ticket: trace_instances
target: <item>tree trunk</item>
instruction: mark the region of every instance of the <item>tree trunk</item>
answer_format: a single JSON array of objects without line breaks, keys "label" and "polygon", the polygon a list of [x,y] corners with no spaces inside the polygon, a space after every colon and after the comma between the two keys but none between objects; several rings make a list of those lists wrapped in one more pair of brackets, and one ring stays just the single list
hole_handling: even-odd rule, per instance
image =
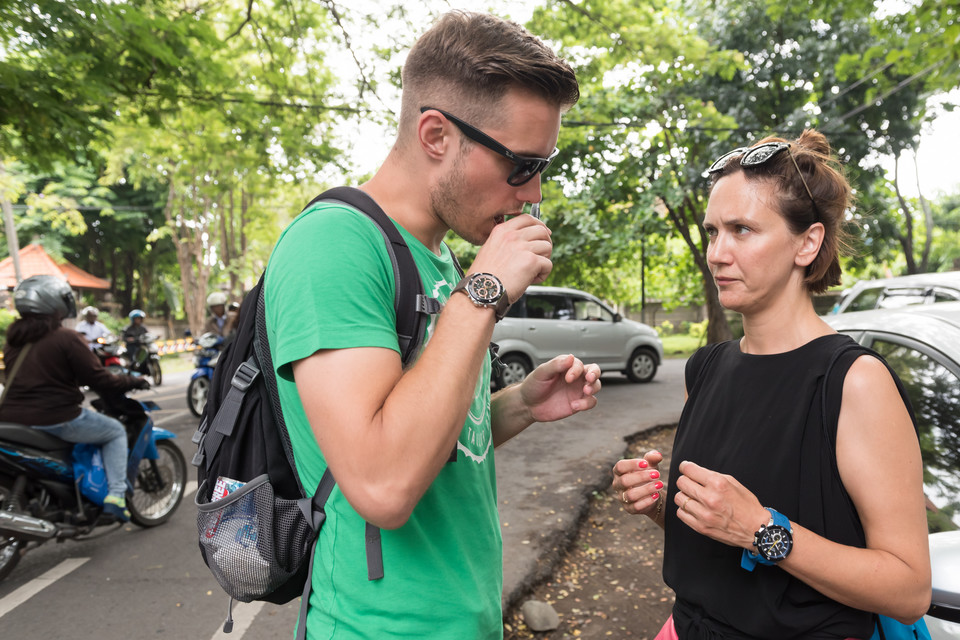
[{"label": "tree trunk", "polygon": [[[178,200],[175,181],[172,177],[168,190],[168,196],[164,211],[165,220],[173,232],[182,288],[184,293],[184,307],[191,332],[198,336],[202,330],[205,319],[205,301],[210,272],[210,267],[204,262],[205,250],[203,238],[208,235],[210,227],[207,215],[193,216],[186,215],[191,207],[200,206],[202,214],[209,212],[211,203],[209,197],[200,197],[197,183],[199,179],[195,174],[189,189],[189,198],[186,193]],[[178,224],[178,218],[194,220],[196,224],[190,226]],[[175,175],[175,168],[170,171],[171,176]],[[181,211],[177,216],[178,205]]]},{"label": "tree trunk", "polygon": [[893,182],[895,193],[905,220],[905,233],[898,234],[898,239],[903,249],[907,265],[907,274],[913,274],[918,273],[917,267],[914,257],[913,232],[913,226],[912,211],[900,192],[898,177],[898,167],[899,161],[897,157],[895,160],[895,170]]},{"label": "tree trunk", "polygon": [[919,201],[924,215],[925,225],[925,243],[922,251],[920,268],[921,272],[925,273],[929,271],[929,261],[931,249],[933,241],[933,233],[934,223],[932,211],[927,200],[924,197],[920,188],[920,176],[915,154],[914,161],[916,182],[918,190]]},{"label": "tree trunk", "polygon": [[707,343],[715,343],[732,339],[733,335],[726,317],[723,307],[720,303],[718,293],[702,247],[694,240],[690,231],[691,224],[696,226],[700,231],[701,239],[705,235],[698,221],[695,208],[690,198],[686,197],[684,206],[679,210],[669,205],[665,206],[669,216],[690,250],[696,264],[702,275],[704,292],[708,323],[707,332]]}]

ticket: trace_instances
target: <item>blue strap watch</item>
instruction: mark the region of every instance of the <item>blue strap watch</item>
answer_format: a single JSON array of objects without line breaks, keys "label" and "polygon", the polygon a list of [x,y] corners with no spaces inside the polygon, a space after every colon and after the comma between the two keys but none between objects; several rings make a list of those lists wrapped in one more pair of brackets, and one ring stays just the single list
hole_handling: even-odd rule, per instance
[{"label": "blue strap watch", "polygon": [[771,508],[767,508],[771,515],[771,520],[755,533],[754,542],[757,552],[752,552],[744,549],[741,558],[741,567],[749,571],[753,571],[757,564],[772,566],[786,558],[792,549],[793,544],[792,529],[788,518]]}]

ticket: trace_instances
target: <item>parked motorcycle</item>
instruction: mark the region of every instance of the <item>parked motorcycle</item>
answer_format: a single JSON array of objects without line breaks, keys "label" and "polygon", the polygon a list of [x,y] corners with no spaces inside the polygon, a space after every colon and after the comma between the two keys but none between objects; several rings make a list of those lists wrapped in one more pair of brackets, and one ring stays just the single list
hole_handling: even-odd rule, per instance
[{"label": "parked motorcycle", "polygon": [[126,359],[126,373],[134,372],[151,378],[153,386],[160,386],[162,381],[162,373],[155,335],[147,333],[132,341],[127,341],[124,355]]},{"label": "parked motorcycle", "polygon": [[[25,425],[0,422],[0,580],[9,575],[25,552],[50,540],[81,539],[98,527],[118,523],[116,516],[103,513],[102,505],[108,489],[99,446],[87,444],[73,444]],[[92,402],[94,408],[121,421],[128,432],[128,476],[127,505],[133,523],[144,528],[164,524],[177,509],[183,497],[187,480],[186,462],[178,446],[171,440],[176,434],[154,426],[149,412],[160,408],[153,401],[139,401],[118,393],[103,396]]]},{"label": "parked motorcycle", "polygon": [[200,348],[195,352],[194,358],[195,370],[192,375],[187,390],[187,403],[191,413],[197,417],[201,416],[207,400],[214,369],[223,348],[224,338],[216,333],[209,332],[202,335],[197,342]]}]

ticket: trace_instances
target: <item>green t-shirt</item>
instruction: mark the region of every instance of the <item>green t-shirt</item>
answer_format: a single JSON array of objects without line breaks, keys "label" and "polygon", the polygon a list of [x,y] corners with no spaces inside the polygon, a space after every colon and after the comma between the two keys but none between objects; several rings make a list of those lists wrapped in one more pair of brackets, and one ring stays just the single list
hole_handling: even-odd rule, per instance
[{"label": "green t-shirt", "polygon": [[[457,460],[446,464],[401,529],[381,531],[385,577],[372,582],[366,578],[365,524],[336,487],[326,504],[327,517],[317,546],[307,627],[310,639],[393,638],[502,638],[502,542],[498,518],[494,460],[490,420],[489,356],[478,379],[472,405],[459,438]],[[268,336],[277,375],[280,399],[303,486],[315,488],[327,466],[303,410],[292,375],[292,363],[323,349],[382,347],[399,351],[395,325],[393,271],[381,232],[364,214],[341,204],[321,203],[300,216],[283,233],[268,265],[265,294]],[[445,302],[459,278],[447,247],[438,257],[398,225],[414,256],[427,295]],[[368,451],[372,470],[376,470],[377,451]],[[432,335],[433,317],[426,336]]]}]

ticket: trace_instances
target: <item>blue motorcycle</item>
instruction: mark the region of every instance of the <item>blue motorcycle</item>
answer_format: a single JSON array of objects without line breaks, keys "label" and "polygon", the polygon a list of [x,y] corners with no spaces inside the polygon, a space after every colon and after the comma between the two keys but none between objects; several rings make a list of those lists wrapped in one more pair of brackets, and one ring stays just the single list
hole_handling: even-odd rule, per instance
[{"label": "blue motorcycle", "polygon": [[187,390],[187,403],[191,413],[197,417],[202,415],[207,400],[214,369],[224,345],[224,338],[216,333],[209,332],[202,335],[197,341],[199,348],[195,353],[194,358],[195,370],[192,375]]},{"label": "blue motorcycle", "polygon": [[[71,444],[56,437],[20,424],[0,422],[0,581],[11,572],[25,552],[50,540],[81,539],[98,527],[119,523],[114,515],[103,513],[102,507],[108,488],[99,446],[86,444]],[[105,395],[91,403],[95,409],[122,421],[128,433],[127,504],[133,523],[144,528],[164,524],[177,509],[183,497],[187,480],[186,462],[178,446],[173,441],[174,433],[154,426],[149,412],[160,408],[154,402],[133,400],[124,394]]]}]

